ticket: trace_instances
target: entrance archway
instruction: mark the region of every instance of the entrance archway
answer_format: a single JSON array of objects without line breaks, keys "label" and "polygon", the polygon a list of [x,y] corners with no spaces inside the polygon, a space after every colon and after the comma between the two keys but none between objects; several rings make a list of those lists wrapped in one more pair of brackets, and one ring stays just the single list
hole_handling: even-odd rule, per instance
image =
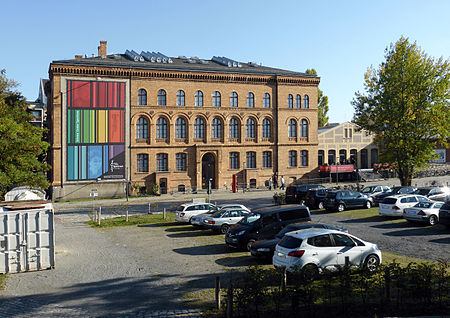
[{"label": "entrance archway", "polygon": [[210,153],[206,153],[202,158],[202,189],[207,189],[209,180],[211,180],[211,188],[214,189],[216,188],[215,171],[215,159],[214,155]]}]

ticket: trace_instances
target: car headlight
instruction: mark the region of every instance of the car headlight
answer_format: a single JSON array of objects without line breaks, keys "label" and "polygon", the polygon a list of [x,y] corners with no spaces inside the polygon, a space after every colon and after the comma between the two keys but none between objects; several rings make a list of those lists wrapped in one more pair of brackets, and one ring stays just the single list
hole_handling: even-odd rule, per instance
[{"label": "car headlight", "polygon": [[260,252],[270,252],[270,248],[258,248],[257,251]]},{"label": "car headlight", "polygon": [[243,235],[245,232],[245,230],[243,230],[239,232],[235,235],[239,236]]}]

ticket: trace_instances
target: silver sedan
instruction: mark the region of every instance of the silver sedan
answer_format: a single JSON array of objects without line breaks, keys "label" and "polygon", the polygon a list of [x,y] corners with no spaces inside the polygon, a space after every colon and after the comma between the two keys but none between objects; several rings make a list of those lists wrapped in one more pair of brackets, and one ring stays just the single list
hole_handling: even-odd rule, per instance
[{"label": "silver sedan", "polygon": [[217,206],[215,207],[208,211],[208,212],[194,216],[191,220],[191,224],[194,226],[199,227],[205,227],[207,224],[207,218],[211,217],[211,215],[221,210],[230,209],[241,209],[246,210],[250,212],[250,210],[245,206],[241,204],[223,204],[225,205]]},{"label": "silver sedan", "polygon": [[403,213],[403,217],[407,220],[411,222],[424,222],[430,225],[434,225],[438,223],[439,217],[439,210],[444,203],[445,202],[439,202],[429,201],[427,202],[422,202],[418,203],[414,206],[409,208],[405,208]]},{"label": "silver sedan", "polygon": [[205,219],[206,226],[210,228],[215,231],[219,231],[223,234],[227,233],[231,225],[238,223],[240,220],[250,213],[248,210],[242,209],[227,209],[216,212],[209,217]]}]

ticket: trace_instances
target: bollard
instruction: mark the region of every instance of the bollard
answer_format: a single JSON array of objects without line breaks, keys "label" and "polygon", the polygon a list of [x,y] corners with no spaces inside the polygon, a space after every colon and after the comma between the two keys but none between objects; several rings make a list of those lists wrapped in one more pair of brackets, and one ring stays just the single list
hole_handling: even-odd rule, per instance
[{"label": "bollard", "polygon": [[215,287],[215,291],[216,309],[220,309],[221,302],[220,285],[220,278],[218,275],[216,278]]},{"label": "bollard", "polygon": [[129,218],[129,212],[128,207],[127,205],[126,214],[126,222],[128,222]]},{"label": "bollard", "polygon": [[231,283],[232,282],[230,282],[227,293],[227,302],[226,317],[228,318],[232,318],[233,316],[233,287]]},{"label": "bollard", "polygon": [[166,217],[166,208],[163,208],[163,218],[165,221]]},{"label": "bollard", "polygon": [[100,205],[98,213],[98,226],[102,225],[101,224],[101,211],[102,207]]},{"label": "bollard", "polygon": [[149,203],[148,206],[148,214],[151,214],[151,203]]}]

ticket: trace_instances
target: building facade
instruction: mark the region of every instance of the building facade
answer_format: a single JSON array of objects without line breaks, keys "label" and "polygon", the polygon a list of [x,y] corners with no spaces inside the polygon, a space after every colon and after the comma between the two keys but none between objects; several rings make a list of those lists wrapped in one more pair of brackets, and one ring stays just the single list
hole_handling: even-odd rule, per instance
[{"label": "building facade", "polygon": [[123,54],[106,54],[106,42],[102,40],[97,57],[85,58],[78,56],[73,60],[53,61],[50,66],[51,95],[49,99],[49,118],[51,134],[51,164],[53,168],[51,179],[54,199],[87,197],[95,190],[102,197],[124,195],[127,183],[135,191],[150,191],[157,184],[161,192],[206,189],[210,184],[212,188],[230,188],[235,178],[240,186],[253,187],[263,186],[270,177],[283,175],[287,181],[317,172],[317,89],[320,79],[312,75],[266,67],[253,63],[242,63],[221,57],[205,60],[194,57],[170,58],[159,53],[127,51]]},{"label": "building facade", "polygon": [[372,134],[364,130],[358,130],[356,125],[350,122],[346,122],[342,124],[332,124],[328,126],[319,128],[318,135],[319,144],[318,151],[318,165],[333,165],[337,163],[342,164],[352,164],[356,163],[359,169],[368,169],[372,168],[374,164],[379,162],[378,158],[379,154],[378,146],[374,143]]}]

